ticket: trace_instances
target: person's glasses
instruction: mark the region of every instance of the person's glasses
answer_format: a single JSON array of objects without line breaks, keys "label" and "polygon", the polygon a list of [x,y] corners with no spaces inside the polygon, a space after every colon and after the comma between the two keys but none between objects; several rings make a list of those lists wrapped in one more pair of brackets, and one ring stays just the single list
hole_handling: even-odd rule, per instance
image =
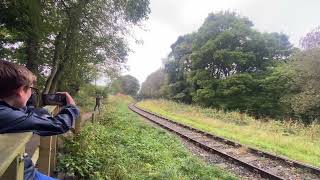
[{"label": "person's glasses", "polygon": [[39,94],[39,89],[38,89],[34,87],[30,87],[29,85],[30,90],[31,88],[32,94]]}]

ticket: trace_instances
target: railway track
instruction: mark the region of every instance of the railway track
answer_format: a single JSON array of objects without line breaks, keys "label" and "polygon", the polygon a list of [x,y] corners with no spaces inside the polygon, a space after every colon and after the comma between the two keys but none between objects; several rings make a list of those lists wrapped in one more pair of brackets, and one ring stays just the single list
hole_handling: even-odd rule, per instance
[{"label": "railway track", "polygon": [[207,133],[189,126],[176,122],[139,108],[132,104],[128,107],[133,111],[162,127],[186,139],[210,153],[216,154],[233,163],[243,167],[256,174],[259,174],[263,178],[269,179],[294,180],[300,180],[304,179],[309,180],[313,180],[320,179],[320,168],[315,167],[293,160],[292,160],[266,152],[258,150],[253,148],[247,147],[233,141]]}]

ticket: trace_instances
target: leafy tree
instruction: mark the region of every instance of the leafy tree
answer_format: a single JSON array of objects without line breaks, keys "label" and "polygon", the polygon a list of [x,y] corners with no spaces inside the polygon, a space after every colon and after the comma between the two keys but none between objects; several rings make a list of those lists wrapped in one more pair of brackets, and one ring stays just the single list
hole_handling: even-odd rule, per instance
[{"label": "leafy tree", "polygon": [[208,16],[197,32],[179,37],[177,41],[171,46],[172,51],[165,62],[165,71],[168,75],[168,83],[163,87],[168,87],[168,97],[175,100],[189,103],[194,102],[201,105],[214,107],[226,110],[239,110],[243,112],[248,112],[257,116],[286,116],[291,113],[291,109],[286,102],[283,101],[283,96],[292,92],[292,73],[289,68],[285,63],[289,58],[291,54],[294,50],[286,35],[278,33],[261,33],[253,29],[253,23],[248,19],[231,12],[221,12],[219,13],[213,13]]},{"label": "leafy tree", "polygon": [[137,94],[139,90],[140,86],[139,81],[134,77],[130,75],[120,76],[120,81],[121,93],[133,96],[135,97]]},{"label": "leafy tree", "polygon": [[108,88],[110,93],[112,94],[116,94],[121,92],[122,91],[121,88],[121,82],[119,78],[115,79],[113,79],[109,85]]},{"label": "leafy tree", "polygon": [[300,40],[300,44],[303,49],[309,49],[316,48],[320,48],[320,26],[316,28],[310,32],[305,35],[305,37],[304,37]]},{"label": "leafy tree", "polygon": [[[262,71],[271,64],[273,60],[286,59],[290,53],[292,46],[289,42],[287,36],[278,33],[264,34],[257,32],[252,29],[252,24],[247,18],[243,18],[233,13],[210,14],[201,28],[199,29],[198,34],[201,44],[197,39],[196,45],[191,55],[192,63],[192,70],[196,73],[199,71],[207,71],[209,76],[218,79],[224,78],[237,73],[248,73]],[[208,39],[204,39],[203,37],[208,37]]]},{"label": "leafy tree", "polygon": [[[90,63],[99,64],[102,68],[99,70],[109,75],[115,71],[119,71],[126,61],[127,53],[129,49],[124,37],[127,33],[129,27],[148,17],[149,9],[148,7],[149,1],[145,0],[125,1],[107,1],[103,0],[89,1],[82,0],[75,3],[62,4],[66,7],[67,22],[68,26],[61,32],[65,32],[66,36],[65,48],[63,57],[53,78],[53,85],[51,86],[49,91],[54,91],[59,81],[61,85],[61,76],[64,74],[75,74],[74,69],[77,72],[87,71],[86,65],[90,65]],[[78,73],[80,81],[82,76]],[[73,68],[78,66],[78,69]]]},{"label": "leafy tree", "polygon": [[293,60],[291,64],[296,73],[295,74],[294,79],[295,93],[287,98],[290,104],[296,115],[305,121],[310,122],[320,118],[320,81],[319,83],[320,75],[320,48],[314,48],[312,49],[306,50],[297,54],[292,58]]},{"label": "leafy tree", "polygon": [[190,70],[191,66],[191,61],[190,56],[192,52],[192,45],[194,38],[195,34],[189,34],[184,36],[180,36],[175,43],[170,46],[172,50],[169,55],[167,59],[164,63],[165,63],[165,71],[168,75],[168,85],[163,88],[167,93],[168,97],[182,102],[189,103],[191,102],[190,88],[189,90],[190,85],[187,81],[187,75]]},{"label": "leafy tree", "polygon": [[[44,29],[42,21],[41,8],[41,4],[39,0],[19,1],[3,0],[5,1],[1,1],[0,10],[0,31],[2,32],[0,36],[1,40],[0,41],[2,58],[17,60],[22,60],[21,62],[26,64],[29,69],[37,75],[39,74],[38,66],[40,62],[39,55],[39,50],[40,46],[39,42],[43,35],[43,31]],[[21,50],[16,50],[19,48],[14,48],[15,46],[19,46],[19,43],[25,43],[21,46]]]},{"label": "leafy tree", "polygon": [[[116,74],[124,66],[129,48],[126,39],[130,28],[139,24],[140,21],[145,20],[150,12],[149,5],[149,0],[80,0],[38,1],[40,0],[21,1],[5,0],[0,2],[0,25],[0,54],[2,58],[24,64],[35,73],[40,75],[40,84],[44,86],[44,92],[53,92],[59,89],[66,89],[74,84],[81,85],[93,79],[94,77],[92,72],[98,71],[110,75]],[[96,64],[104,68],[97,68]]]},{"label": "leafy tree", "polygon": [[164,90],[163,88],[166,82],[166,75],[163,69],[158,69],[158,70],[150,74],[142,84],[140,92],[139,91],[139,96],[145,98],[152,98],[163,97],[164,95]]}]

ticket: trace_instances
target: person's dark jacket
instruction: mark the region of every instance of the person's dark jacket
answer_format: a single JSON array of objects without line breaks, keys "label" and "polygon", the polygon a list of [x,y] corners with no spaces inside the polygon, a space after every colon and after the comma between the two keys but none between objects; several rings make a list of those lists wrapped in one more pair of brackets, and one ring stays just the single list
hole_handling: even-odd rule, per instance
[{"label": "person's dark jacket", "polygon": [[[49,136],[61,134],[67,132],[71,128],[73,123],[75,119],[79,117],[80,113],[79,109],[75,106],[71,105],[64,106],[61,110],[57,115],[53,117],[43,109],[37,109],[25,107],[26,108],[16,108],[11,106],[4,101],[0,101],[0,133],[9,133],[28,132],[32,132],[41,136]],[[35,169],[30,158],[25,158],[25,167],[24,178],[25,180],[34,179],[35,175]]]}]

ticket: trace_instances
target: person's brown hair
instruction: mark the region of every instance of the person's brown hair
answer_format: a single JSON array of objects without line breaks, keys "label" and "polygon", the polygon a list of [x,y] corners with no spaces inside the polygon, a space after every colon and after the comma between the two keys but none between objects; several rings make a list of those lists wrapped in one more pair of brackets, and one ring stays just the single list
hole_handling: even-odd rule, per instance
[{"label": "person's brown hair", "polygon": [[36,76],[29,70],[24,66],[9,62],[8,61],[0,60],[0,98],[8,97],[14,94],[16,89],[17,89],[22,86],[30,86],[36,82]]}]

